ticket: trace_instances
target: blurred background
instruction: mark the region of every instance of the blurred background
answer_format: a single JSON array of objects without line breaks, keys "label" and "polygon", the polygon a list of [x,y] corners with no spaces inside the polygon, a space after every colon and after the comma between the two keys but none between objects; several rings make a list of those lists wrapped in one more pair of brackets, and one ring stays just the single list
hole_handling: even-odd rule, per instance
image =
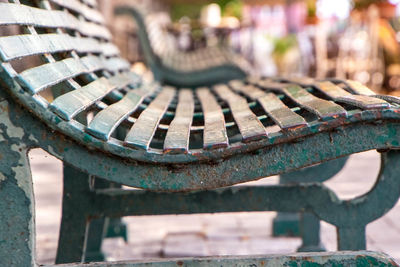
[{"label": "blurred background", "polygon": [[135,63],[143,62],[141,50],[137,37],[137,27],[130,17],[113,17],[113,6],[124,4],[131,4],[145,6],[157,15],[163,30],[177,51],[191,51],[201,48],[220,45],[228,46],[246,58],[252,64],[256,74],[265,76],[291,75],[309,76],[318,78],[331,77],[347,78],[360,81],[380,93],[400,95],[400,0],[230,0],[101,0],[100,5],[114,34],[115,41],[119,46],[124,57]]}]

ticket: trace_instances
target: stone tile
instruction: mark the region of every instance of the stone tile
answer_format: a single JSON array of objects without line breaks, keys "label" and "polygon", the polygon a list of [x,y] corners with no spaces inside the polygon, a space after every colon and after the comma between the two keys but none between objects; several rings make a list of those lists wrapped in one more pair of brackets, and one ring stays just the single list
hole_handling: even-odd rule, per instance
[{"label": "stone tile", "polygon": [[211,239],[213,240],[208,240],[207,245],[208,247],[209,255],[221,256],[226,255],[248,255],[253,253],[249,250],[249,249],[247,240],[235,239],[224,240],[222,239]]},{"label": "stone tile", "polygon": [[181,233],[168,234],[165,238],[163,243],[162,252],[163,257],[182,257],[201,256],[205,256],[209,255],[208,249],[206,243],[205,236],[201,233],[195,233],[197,232],[192,233],[188,232],[188,233],[183,232]]},{"label": "stone tile", "polygon": [[[257,185],[274,185],[279,183],[279,176],[272,176],[270,177],[264,178],[259,180],[245,183],[247,185]],[[244,184],[240,184],[238,186],[242,185]]]},{"label": "stone tile", "polygon": [[61,219],[62,187],[62,163],[57,159],[38,149],[35,149],[30,152],[29,156],[31,163],[36,209],[36,225],[37,257],[40,263],[50,264],[54,262],[58,240],[59,226]]},{"label": "stone tile", "polygon": [[162,257],[162,247],[163,249],[162,239],[153,241],[154,242],[147,242],[149,241],[134,244],[130,241],[128,245],[124,243],[122,239],[114,238],[110,239],[106,239],[103,244],[103,249],[106,253],[107,260],[111,261],[122,260],[133,260],[147,258],[158,258]]},{"label": "stone tile", "polygon": [[273,217],[274,219],[276,215],[276,212],[242,212],[244,213],[239,213],[237,214],[238,220],[239,225],[243,228],[246,229],[252,229],[256,228],[260,229],[264,228],[268,230],[269,231],[271,231]]},{"label": "stone tile", "polygon": [[291,253],[295,252],[301,244],[300,238],[275,238],[270,237],[266,238],[253,238],[248,240],[248,244],[249,250],[252,254],[258,255],[263,254],[272,254]]},{"label": "stone tile", "polygon": [[224,228],[218,227],[210,227],[206,228],[205,233],[206,237],[211,240],[226,240],[224,241],[233,240],[238,240],[243,239],[246,235],[246,234],[242,229],[238,228],[232,228],[228,227]]}]

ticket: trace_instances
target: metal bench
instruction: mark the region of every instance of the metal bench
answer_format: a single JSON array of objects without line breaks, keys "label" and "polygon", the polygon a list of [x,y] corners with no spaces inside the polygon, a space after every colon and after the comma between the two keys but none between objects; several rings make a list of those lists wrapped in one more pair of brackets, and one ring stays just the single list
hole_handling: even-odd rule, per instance
[{"label": "metal bench", "polygon": [[251,66],[244,58],[233,52],[229,48],[221,46],[203,48],[188,52],[176,51],[176,45],[173,41],[160,20],[163,15],[159,13],[152,13],[138,6],[131,5],[127,6],[124,5],[115,7],[115,15],[118,16],[128,15],[135,20],[138,27],[138,35],[140,44],[147,64],[151,69],[154,75],[155,79],[166,85],[194,88],[204,86],[209,86],[218,83],[223,83],[235,79],[243,79],[250,70]]},{"label": "metal bench", "polygon": [[[155,83],[146,83],[136,74],[131,72],[129,64],[118,56],[118,50],[110,41],[111,37],[93,0],[78,1],[66,0],[15,1],[0,4],[0,28],[25,33],[1,35],[0,40],[0,111],[0,259],[3,266],[35,266],[35,231],[33,190],[27,152],[33,148],[42,148],[68,165],[64,178],[63,217],[60,234],[57,263],[79,262],[68,266],[79,266],[85,258],[87,238],[91,231],[89,222],[95,218],[144,215],[255,211],[308,212],[338,227],[338,250],[356,250],[360,252],[316,253],[266,257],[234,257],[162,261],[149,263],[155,265],[184,265],[189,261],[203,266],[241,264],[285,264],[290,267],[308,263],[357,265],[378,264],[397,266],[387,255],[362,251],[365,247],[365,226],[383,215],[397,202],[400,193],[399,164],[400,98],[379,96],[360,84],[352,81],[332,80],[248,78],[214,86],[191,89],[163,87]],[[310,165],[377,148],[382,154],[382,167],[375,185],[367,194],[348,201],[341,200],[321,183],[268,186],[229,186],[277,174],[287,173]],[[104,188],[93,183],[104,180],[145,190],[127,190]],[[141,262],[94,264],[84,266],[141,266]]]}]

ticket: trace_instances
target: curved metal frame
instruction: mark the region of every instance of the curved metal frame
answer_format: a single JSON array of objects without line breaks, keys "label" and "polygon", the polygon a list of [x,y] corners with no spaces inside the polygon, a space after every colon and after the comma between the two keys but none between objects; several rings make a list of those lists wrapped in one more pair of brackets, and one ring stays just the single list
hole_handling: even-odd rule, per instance
[{"label": "curved metal frame", "polygon": [[135,20],[138,25],[138,32],[139,40],[146,62],[150,67],[156,79],[161,82],[172,86],[193,88],[201,86],[206,86],[229,81],[235,79],[242,79],[246,77],[246,73],[236,65],[232,64],[225,64],[209,68],[199,71],[191,71],[185,72],[179,71],[164,65],[157,54],[156,55],[152,48],[142,15],[133,6],[117,6],[114,11],[114,15],[117,16],[128,15]]},{"label": "curved metal frame", "polygon": [[[1,224],[8,226],[0,228],[0,256],[7,262],[25,265],[34,262],[34,214],[32,185],[27,154],[30,148],[40,147],[66,162],[92,174],[125,184],[154,189],[175,191],[189,189],[216,187],[222,184],[230,184],[243,175],[268,175],[274,172],[284,172],[342,155],[350,154],[369,149],[390,149],[398,142],[399,123],[385,121],[378,125],[366,124],[343,127],[340,132],[321,133],[294,144],[284,144],[265,149],[258,154],[237,156],[213,166],[200,164],[180,169],[166,166],[154,167],[132,163],[126,163],[121,159],[96,151],[92,152],[62,135],[52,131],[28,112],[13,103],[9,103],[3,93],[0,97],[0,153],[2,157],[0,183],[0,210],[7,211],[0,213]],[[148,191],[89,191],[79,201],[79,210],[74,210],[74,214],[79,214],[80,219],[74,222],[74,234],[67,232],[72,240],[78,235],[81,242],[85,242],[86,227],[88,220],[99,216],[116,217],[127,215],[251,211],[262,211],[273,210],[291,212],[311,212],[319,218],[336,226],[339,232],[339,250],[357,250],[365,248],[365,226],[370,222],[382,216],[394,206],[400,196],[400,180],[397,176],[400,171],[400,152],[392,150],[382,155],[382,167],[375,185],[367,194],[348,201],[342,201],[330,190],[321,184],[287,185],[264,187],[237,187],[187,193],[160,193]],[[81,259],[84,245],[73,246],[75,251],[70,254],[72,260]],[[10,248],[20,252],[25,256],[19,258],[7,252]],[[85,187],[74,186],[73,191],[86,191]],[[319,145],[326,147],[323,151],[314,145],[317,140]],[[248,161],[250,156],[253,166],[242,164]],[[74,182],[82,183],[79,177],[75,177]],[[231,175],[234,179],[225,182]],[[118,211],[114,207],[125,207]],[[144,172],[145,168],[154,169]],[[255,169],[263,165],[260,171]],[[239,169],[240,164],[246,168]],[[215,177],[222,177],[215,181]],[[20,238],[19,233],[24,233]]]},{"label": "curved metal frame", "polygon": [[[369,192],[362,196],[346,201],[340,200],[335,193],[320,183],[312,184],[298,184],[270,186],[244,186],[185,193],[161,193],[137,190],[130,191],[124,190],[103,190],[91,191],[87,185],[87,179],[70,179],[71,190],[69,191],[72,197],[67,200],[64,205],[70,212],[66,211],[66,216],[76,219],[68,221],[63,221],[59,246],[59,262],[70,262],[82,260],[85,250],[85,226],[89,218],[149,215],[178,214],[209,213],[221,212],[264,211],[308,212],[313,214],[319,218],[336,226],[338,233],[338,250],[364,250],[366,246],[365,229],[367,224],[384,215],[396,204],[400,194],[400,181],[397,177],[400,167],[397,163],[400,159],[400,151],[389,151],[382,154],[382,166],[375,185]],[[77,187],[85,191],[85,196],[80,198],[72,196],[79,194]],[[76,244],[71,250],[70,244]],[[124,207],[118,210],[114,207]]]},{"label": "curved metal frame", "polygon": [[[232,156],[228,159],[220,158],[219,162],[210,161],[206,163],[188,164],[175,164],[171,165],[142,163],[121,158],[105,153],[101,150],[89,149],[63,135],[53,131],[31,115],[16,106],[11,113],[11,121],[23,129],[25,133],[23,140],[32,147],[40,147],[71,165],[87,173],[118,183],[140,188],[158,191],[179,191],[211,189],[236,184],[291,171],[325,161],[372,149],[386,149],[399,147],[398,133],[400,132],[400,124],[387,119],[378,124],[365,122],[341,127],[331,131],[320,132],[293,143],[285,143],[273,145],[256,150],[251,153],[244,151],[241,155]],[[248,147],[257,146],[258,141],[248,145]]]}]

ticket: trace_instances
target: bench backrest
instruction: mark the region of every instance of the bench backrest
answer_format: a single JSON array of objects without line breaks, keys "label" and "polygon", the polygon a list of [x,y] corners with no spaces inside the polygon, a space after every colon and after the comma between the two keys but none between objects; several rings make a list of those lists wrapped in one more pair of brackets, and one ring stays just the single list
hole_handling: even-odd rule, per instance
[{"label": "bench backrest", "polygon": [[[1,81],[7,83],[17,97],[24,96],[27,101],[45,108],[51,108],[50,101],[55,97],[73,90],[80,92],[79,99],[68,99],[68,101],[81,101],[80,107],[67,118],[70,120],[86,107],[101,99],[106,98],[117,100],[122,98],[124,87],[138,82],[139,77],[130,72],[130,64],[125,60],[119,57],[119,50],[111,41],[111,35],[105,24],[103,17],[96,7],[96,0],[58,0],[24,1],[22,5],[19,1],[15,0],[1,3],[0,30],[3,34],[0,38]],[[14,31],[4,31],[12,26]],[[17,64],[22,60],[26,64]],[[3,32],[13,32],[7,34]]]},{"label": "bench backrest", "polygon": [[131,5],[127,6],[117,6],[114,11],[116,16],[123,15],[128,15],[136,21],[139,41],[147,63],[152,66],[160,63],[160,57],[168,56],[170,53],[174,53],[177,46],[175,38],[167,32],[166,28],[171,22],[170,16],[164,12],[152,12],[144,7],[136,5]]}]

